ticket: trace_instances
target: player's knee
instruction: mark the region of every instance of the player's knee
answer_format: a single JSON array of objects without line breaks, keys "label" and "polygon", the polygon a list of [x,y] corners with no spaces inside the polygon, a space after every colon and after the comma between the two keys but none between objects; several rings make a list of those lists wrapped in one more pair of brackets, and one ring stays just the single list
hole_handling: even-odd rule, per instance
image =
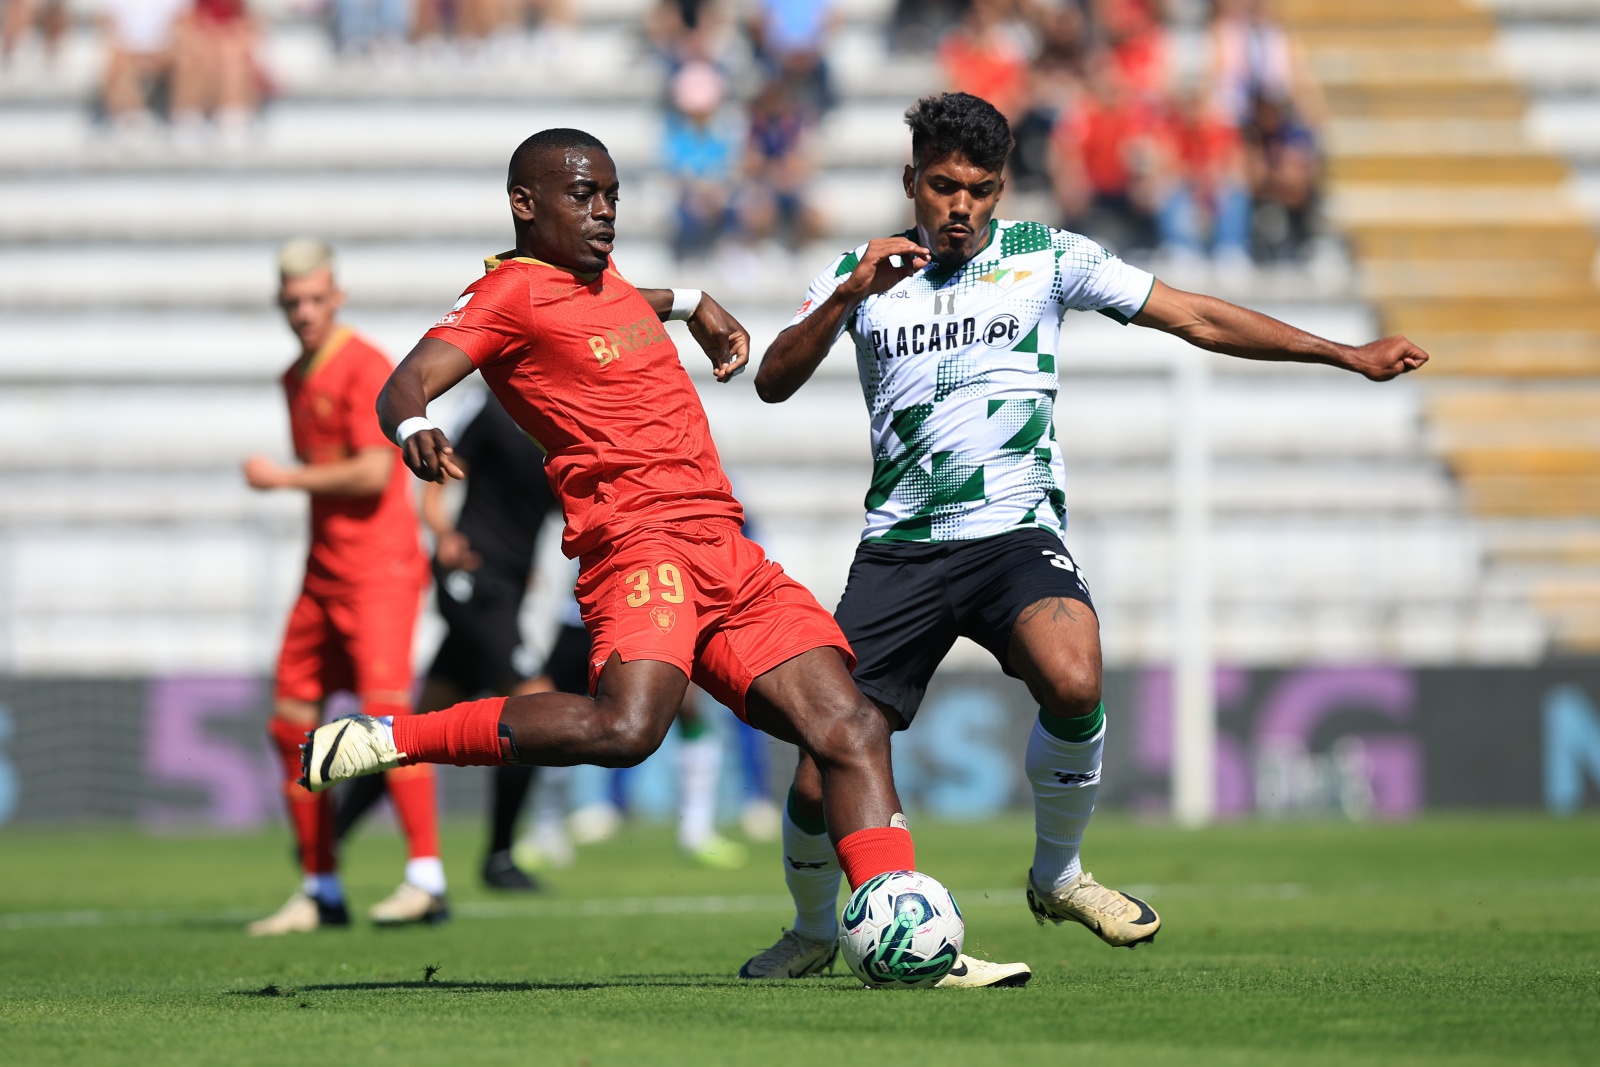
[{"label": "player's knee", "polygon": [[621,707],[596,718],[595,761],[598,765],[613,768],[627,768],[637,766],[659,749],[673,720],[671,716],[652,715],[647,707]]},{"label": "player's knee", "polygon": [[[837,701],[814,706],[814,720],[807,732],[812,757],[821,765],[853,762],[889,750],[890,730],[882,712],[857,692],[841,695]],[[819,776],[817,786],[820,798],[821,785]]]},{"label": "player's knee", "polygon": [[1037,694],[1047,711],[1063,717],[1077,717],[1092,713],[1102,700],[1101,672],[1097,664],[1082,660],[1068,660],[1055,664],[1042,682],[1043,692]]}]

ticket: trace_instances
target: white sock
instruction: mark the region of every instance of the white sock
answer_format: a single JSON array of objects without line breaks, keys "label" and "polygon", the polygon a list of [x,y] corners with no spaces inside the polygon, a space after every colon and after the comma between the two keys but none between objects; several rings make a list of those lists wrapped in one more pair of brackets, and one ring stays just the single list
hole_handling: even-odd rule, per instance
[{"label": "white sock", "polygon": [[302,890],[306,895],[326,906],[336,906],[344,903],[344,894],[338,873],[326,873],[324,874],[306,874],[303,879]]},{"label": "white sock", "polygon": [[677,752],[680,792],[680,805],[678,829],[678,844],[680,848],[692,851],[701,847],[714,836],[716,795],[723,753],[721,738],[714,732],[708,731],[693,739],[681,740]]},{"label": "white sock", "polygon": [[1091,740],[1076,743],[1066,742],[1049,733],[1036,721],[1027,747],[1025,766],[1035,797],[1036,844],[1032,872],[1035,885],[1047,891],[1058,889],[1081,873],[1080,852],[1081,839],[1094,809],[1101,773],[1101,762],[1105,732],[1104,726]]},{"label": "white sock", "polygon": [[405,866],[404,880],[436,896],[444,895],[446,889],[446,880],[441,860],[437,857],[416,857],[408,860]]},{"label": "white sock", "polygon": [[793,823],[785,804],[782,821],[782,836],[786,882],[796,905],[795,932],[812,940],[830,941],[838,937],[838,896],[842,873],[834,846],[827,834],[808,834]]}]

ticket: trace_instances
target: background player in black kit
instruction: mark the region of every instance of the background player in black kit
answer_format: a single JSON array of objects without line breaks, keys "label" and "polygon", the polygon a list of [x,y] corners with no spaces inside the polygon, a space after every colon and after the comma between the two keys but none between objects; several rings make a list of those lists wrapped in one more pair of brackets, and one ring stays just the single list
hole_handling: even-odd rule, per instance
[{"label": "background player in black kit", "polygon": [[[437,710],[465,700],[497,695],[516,695],[550,689],[549,681],[541,677],[540,662],[522,641],[519,618],[544,521],[558,507],[545,477],[542,452],[485,390],[466,402],[458,417],[459,430],[451,435],[457,461],[466,474],[465,497],[452,523],[442,484],[425,483],[422,511],[436,543],[433,565],[437,607],[449,629],[429,670],[418,705],[419,712]],[[534,766],[508,765],[493,768],[490,841],[482,872],[486,885],[519,891],[539,888],[533,877],[516,866],[511,857],[515,823],[534,780]],[[337,815],[341,838],[384,793],[381,775],[353,780]]]}]

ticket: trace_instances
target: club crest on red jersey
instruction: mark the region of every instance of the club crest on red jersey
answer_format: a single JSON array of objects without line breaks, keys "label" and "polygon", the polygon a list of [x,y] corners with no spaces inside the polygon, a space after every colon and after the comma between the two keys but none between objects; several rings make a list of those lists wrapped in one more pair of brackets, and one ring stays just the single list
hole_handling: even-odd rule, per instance
[{"label": "club crest on red jersey", "polygon": [[670,633],[675,625],[676,619],[675,613],[670,608],[662,607],[655,607],[649,613],[649,617],[661,633],[665,634]]}]

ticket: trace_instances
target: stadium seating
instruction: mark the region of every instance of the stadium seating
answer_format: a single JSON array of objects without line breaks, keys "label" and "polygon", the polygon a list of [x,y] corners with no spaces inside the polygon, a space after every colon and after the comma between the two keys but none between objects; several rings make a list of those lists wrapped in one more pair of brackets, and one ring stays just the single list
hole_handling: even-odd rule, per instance
[{"label": "stadium seating", "polygon": [[1448,462],[1469,508],[1486,520],[1489,570],[1526,587],[1547,616],[1554,648],[1580,652],[1600,649],[1600,607],[1592,548],[1600,506],[1600,293],[1596,283],[1600,129],[1593,120],[1600,98],[1600,5],[1589,0],[1425,0],[1396,5],[1370,0],[1285,0],[1280,8],[1309,55],[1327,96],[1333,129],[1329,170],[1334,216],[1349,235],[1385,329],[1415,337],[1436,356],[1425,382],[1430,444]]},{"label": "stadium seating", "polygon": [[[668,200],[653,172],[661,72],[643,57],[637,0],[586,1],[576,43],[549,69],[512,50],[471,63],[426,55],[398,70],[379,61],[337,62],[322,30],[277,1],[254,6],[269,18],[269,64],[281,94],[252,139],[200,152],[114,142],[81,106],[99,64],[92,34],[78,30],[53,74],[20,63],[0,75],[0,593],[0,670],[131,672],[266,669],[298,574],[303,502],[246,490],[236,466],[252,450],[287,456],[287,427],[274,381],[293,351],[271,303],[273,243],[304,230],[335,239],[352,302],[347,317],[398,358],[505,238],[500,185],[507,148],[525,131],[558,122],[586,125],[614,145],[628,184],[619,265],[641,283],[680,278],[727,296],[762,346],[782,327],[811,274],[836,250],[906,219],[894,172],[906,154],[898,114],[912,95],[938,87],[929,60],[887,54],[876,26],[889,4],[858,0],[830,57],[843,97],[825,129],[820,201],[830,213],[828,239],[798,256],[762,252],[741,268],[675,269],[667,248]],[[1450,426],[1553,421],[1531,406],[1444,417],[1489,379],[1453,372],[1460,389],[1427,391],[1417,379],[1379,387],[1334,372],[1217,361],[1209,414],[1216,446],[1214,560],[1219,654],[1240,663],[1401,658],[1416,662],[1522,662],[1538,658],[1570,609],[1571,586],[1529,580],[1556,556],[1590,568],[1600,559],[1594,527],[1469,519],[1498,475],[1453,482],[1440,456],[1457,462]],[[1449,327],[1457,289],[1437,290],[1438,267],[1490,252],[1515,265],[1496,280],[1457,270],[1480,296],[1530,282],[1556,260],[1519,253],[1536,232],[1576,271],[1595,250],[1578,217],[1539,207],[1561,172],[1551,156],[1518,139],[1520,94],[1507,75],[1457,87],[1442,77],[1426,99],[1428,129],[1478,100],[1514,151],[1464,135],[1502,184],[1526,189],[1521,225],[1438,210],[1438,226],[1380,224],[1430,206],[1458,171],[1448,151],[1395,161],[1390,127],[1409,122],[1381,93],[1352,76],[1336,125],[1334,159],[1335,207],[1373,287],[1384,324],[1430,313]],[[1067,324],[1057,425],[1068,458],[1073,548],[1095,589],[1111,663],[1159,662],[1169,655],[1171,364],[1199,355],[1160,335],[1074,315]],[[828,603],[843,586],[867,476],[865,420],[850,354],[841,350],[791,403],[768,409],[740,382],[717,387],[679,332],[729,466],[770,550]],[[1290,268],[1203,283],[1320,333],[1353,342],[1377,335],[1378,324],[1341,274]],[[1397,35],[1415,46],[1491,46],[1493,21],[1414,16]],[[1513,363],[1478,321],[1428,334],[1446,365]],[[1585,366],[1599,352],[1578,318],[1538,340],[1541,360]],[[1348,42],[1357,24],[1335,16],[1304,30],[1307,42]],[[1552,437],[1541,463],[1560,480],[1568,441]],[[1557,271],[1529,297],[1553,304],[1568,276]],[[1455,12],[1446,0],[1418,1],[1406,11]]]}]

